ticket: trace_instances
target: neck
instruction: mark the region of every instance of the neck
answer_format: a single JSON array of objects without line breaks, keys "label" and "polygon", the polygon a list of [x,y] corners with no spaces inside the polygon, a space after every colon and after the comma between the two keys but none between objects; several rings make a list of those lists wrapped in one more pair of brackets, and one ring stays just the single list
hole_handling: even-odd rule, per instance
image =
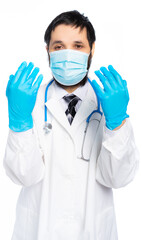
[{"label": "neck", "polygon": [[64,89],[69,93],[71,93],[75,91],[80,85],[80,82],[79,84],[72,86],[64,86],[62,85],[63,90]]},{"label": "neck", "polygon": [[88,75],[86,75],[83,79],[82,81],[75,85],[71,86],[66,86],[59,83],[54,79],[56,82],[56,84],[64,89],[69,93],[71,93],[77,89],[79,87],[84,85],[88,79]]},{"label": "neck", "polygon": [[65,86],[61,84],[56,81],[57,84],[64,89],[69,93],[71,93],[75,91],[81,84],[82,83],[75,84],[77,85],[69,86]]}]

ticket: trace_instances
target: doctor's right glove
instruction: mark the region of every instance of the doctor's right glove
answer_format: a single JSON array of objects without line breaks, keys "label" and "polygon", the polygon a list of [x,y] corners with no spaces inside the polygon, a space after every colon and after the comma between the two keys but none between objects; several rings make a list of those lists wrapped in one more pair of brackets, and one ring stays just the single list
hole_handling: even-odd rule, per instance
[{"label": "doctor's right glove", "polygon": [[123,120],[129,117],[130,116],[126,113],[127,111],[127,107],[129,100],[129,95],[127,87],[127,81],[123,80],[119,73],[110,65],[109,64],[108,69],[108,70],[104,67],[100,68],[101,72],[99,71],[95,71],[95,73],[100,80],[104,88],[105,89],[101,88],[95,80],[92,80],[91,84],[99,99],[103,110],[106,122],[106,125],[108,129],[113,130],[119,126],[121,125]]},{"label": "doctor's right glove", "polygon": [[34,70],[33,71],[34,64],[29,62],[28,67],[26,62],[23,62],[20,66],[15,74],[16,75],[10,75],[10,78],[7,85],[6,94],[8,100],[9,122],[9,128],[14,131],[17,132],[22,132],[31,129],[33,126],[32,112],[35,105],[37,93],[41,83],[44,77],[40,74],[37,78],[37,76],[39,72],[39,68],[34,68]]}]

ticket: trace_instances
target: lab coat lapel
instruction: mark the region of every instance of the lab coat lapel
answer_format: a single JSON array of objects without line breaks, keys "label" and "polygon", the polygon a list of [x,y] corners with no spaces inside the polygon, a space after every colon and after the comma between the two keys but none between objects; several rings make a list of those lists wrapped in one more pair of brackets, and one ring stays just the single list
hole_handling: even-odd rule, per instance
[{"label": "lab coat lapel", "polygon": [[67,118],[63,109],[59,101],[55,98],[51,98],[44,104],[46,105],[48,110],[61,125],[69,132],[72,130],[69,128],[71,128]]},{"label": "lab coat lapel", "polygon": [[88,91],[86,97],[82,102],[80,107],[76,114],[72,123],[72,131],[73,135],[75,133],[82,122],[87,119],[87,118],[92,112],[93,111],[97,109],[97,99],[94,91],[90,85],[88,87]]},{"label": "lab coat lapel", "polygon": [[72,125],[69,124],[67,117],[59,101],[57,100],[55,91],[54,90],[54,85],[51,85],[50,89],[48,94],[49,98],[47,102],[44,104],[46,105],[48,110],[54,117],[64,128],[72,137],[76,132],[79,126],[83,121],[87,119],[87,118],[91,113],[93,111],[96,109],[97,109],[97,100],[94,91],[90,85],[89,84],[88,89],[86,97],[82,102],[80,107],[76,114],[72,123]]},{"label": "lab coat lapel", "polygon": [[63,109],[58,99],[57,98],[56,91],[55,93],[54,81],[53,83],[50,87],[48,91],[48,98],[46,103],[45,104],[47,107],[47,119],[49,119],[49,115],[51,114],[51,118],[52,120],[52,116],[63,126],[66,131],[70,132],[70,125]]}]

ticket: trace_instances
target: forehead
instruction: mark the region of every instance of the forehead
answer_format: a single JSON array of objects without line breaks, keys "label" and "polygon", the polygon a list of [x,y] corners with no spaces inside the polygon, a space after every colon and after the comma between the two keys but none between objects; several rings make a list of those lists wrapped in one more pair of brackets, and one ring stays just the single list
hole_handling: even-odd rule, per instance
[{"label": "forehead", "polygon": [[75,28],[77,27],[70,25],[61,24],[56,27],[55,28],[51,33],[51,41],[57,41],[55,40],[65,41],[79,41],[77,40],[81,41],[88,42],[87,35],[87,31],[85,27],[82,29],[79,27]]}]

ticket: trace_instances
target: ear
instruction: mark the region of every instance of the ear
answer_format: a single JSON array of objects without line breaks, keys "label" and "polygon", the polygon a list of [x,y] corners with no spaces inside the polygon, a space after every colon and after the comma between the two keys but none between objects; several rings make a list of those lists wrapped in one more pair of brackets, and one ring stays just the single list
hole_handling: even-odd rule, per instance
[{"label": "ear", "polygon": [[48,52],[48,49],[49,51],[47,44],[45,47],[47,52]]},{"label": "ear", "polygon": [[50,68],[50,60],[49,49],[47,45],[46,44],[46,48],[45,46],[48,56],[49,66]]},{"label": "ear", "polygon": [[92,57],[93,57],[95,49],[95,41],[92,45],[92,51],[91,49]]}]

